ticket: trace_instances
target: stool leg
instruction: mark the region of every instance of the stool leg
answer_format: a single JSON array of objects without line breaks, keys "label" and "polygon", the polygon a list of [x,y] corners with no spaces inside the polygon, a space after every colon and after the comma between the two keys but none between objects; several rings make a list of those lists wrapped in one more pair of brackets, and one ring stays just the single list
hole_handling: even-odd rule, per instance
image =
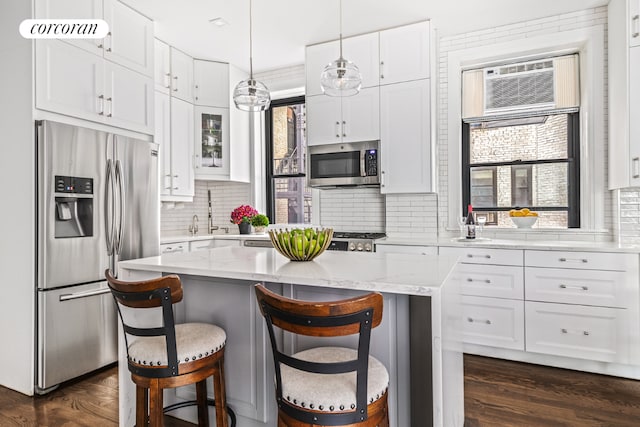
[{"label": "stool leg", "polygon": [[148,389],[144,387],[137,385],[136,388],[136,427],[147,427],[148,402]]},{"label": "stool leg", "polygon": [[216,419],[216,427],[228,427],[228,420],[226,406],[226,397],[224,373],[224,356],[218,360],[213,380],[214,384]]},{"label": "stool leg", "polygon": [[149,423],[150,427],[163,427],[163,390],[164,389],[160,388],[158,379],[152,379],[150,382],[149,415]]},{"label": "stool leg", "polygon": [[196,383],[197,409],[198,407],[198,426],[203,427],[209,427],[209,419],[208,412],[207,399],[206,378]]}]

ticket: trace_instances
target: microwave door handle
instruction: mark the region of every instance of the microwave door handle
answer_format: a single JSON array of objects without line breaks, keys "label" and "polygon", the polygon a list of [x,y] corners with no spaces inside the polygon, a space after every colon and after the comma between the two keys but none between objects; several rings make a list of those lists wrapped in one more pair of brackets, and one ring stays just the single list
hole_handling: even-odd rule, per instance
[{"label": "microwave door handle", "polygon": [[361,150],[360,153],[360,176],[362,177],[366,177],[367,175],[366,167],[365,166],[365,162],[367,150]]},{"label": "microwave door handle", "polygon": [[107,250],[108,255],[111,256],[114,250],[113,234],[114,228],[113,220],[114,218],[113,195],[115,188],[113,177],[113,164],[111,159],[107,159],[106,177],[104,206],[105,220],[105,230]]}]

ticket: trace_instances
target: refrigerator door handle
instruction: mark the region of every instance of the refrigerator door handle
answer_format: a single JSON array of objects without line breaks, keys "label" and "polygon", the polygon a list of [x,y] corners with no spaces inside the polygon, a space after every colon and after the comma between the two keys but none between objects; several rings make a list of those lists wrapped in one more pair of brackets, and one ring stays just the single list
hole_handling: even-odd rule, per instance
[{"label": "refrigerator door handle", "polygon": [[109,256],[112,256],[114,251],[114,224],[113,217],[114,215],[113,196],[115,189],[113,163],[111,159],[107,159],[105,194],[105,198],[104,202],[105,206],[105,230],[107,250]]},{"label": "refrigerator door handle", "polygon": [[124,175],[122,169],[122,165],[120,160],[116,160],[116,165],[115,169],[116,175],[116,179],[118,184],[119,200],[119,207],[118,230],[117,239],[115,243],[115,252],[119,255],[121,251],[124,231],[125,213],[126,206],[125,205],[126,198],[124,182]]},{"label": "refrigerator door handle", "polygon": [[100,295],[107,294],[111,292],[109,288],[104,289],[99,289],[90,291],[73,293],[67,294],[63,294],[58,297],[60,302],[68,301]]}]

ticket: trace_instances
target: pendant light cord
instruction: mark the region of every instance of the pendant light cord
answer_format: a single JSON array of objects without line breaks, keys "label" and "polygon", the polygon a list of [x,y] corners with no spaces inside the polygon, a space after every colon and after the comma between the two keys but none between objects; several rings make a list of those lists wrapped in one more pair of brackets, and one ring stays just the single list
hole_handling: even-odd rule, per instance
[{"label": "pendant light cord", "polygon": [[250,6],[249,4],[250,26],[250,79],[253,80],[252,59],[252,0],[249,0]]},{"label": "pendant light cord", "polygon": [[343,57],[342,42],[342,0],[339,0],[339,9],[340,7],[339,14],[339,24],[340,30],[339,28],[340,36],[340,59],[344,58]]}]

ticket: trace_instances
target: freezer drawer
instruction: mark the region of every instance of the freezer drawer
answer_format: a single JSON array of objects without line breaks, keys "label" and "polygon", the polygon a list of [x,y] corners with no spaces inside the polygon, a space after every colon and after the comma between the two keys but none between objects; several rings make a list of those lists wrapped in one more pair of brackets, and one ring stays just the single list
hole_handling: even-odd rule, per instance
[{"label": "freezer drawer", "polygon": [[65,288],[42,291],[38,291],[38,362],[37,387],[41,392],[64,381],[71,379],[116,361],[117,357],[117,321],[115,304],[105,281],[92,284],[75,286]]}]

